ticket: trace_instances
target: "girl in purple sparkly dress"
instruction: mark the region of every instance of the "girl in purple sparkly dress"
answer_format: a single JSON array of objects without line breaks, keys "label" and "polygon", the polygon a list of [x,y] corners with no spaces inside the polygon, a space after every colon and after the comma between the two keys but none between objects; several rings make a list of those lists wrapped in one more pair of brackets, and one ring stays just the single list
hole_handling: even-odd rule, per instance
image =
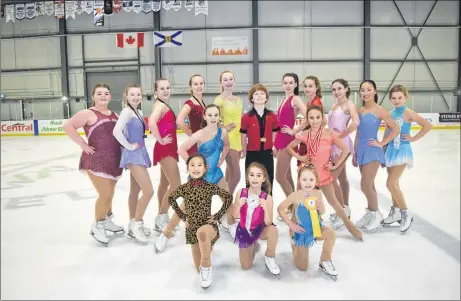
[{"label": "girl in purple sparkly dress", "polygon": [[280,270],[275,260],[275,253],[278,240],[278,231],[276,227],[272,222],[273,218],[273,201],[270,195],[271,190],[271,186],[267,172],[264,166],[256,162],[252,162],[246,170],[246,183],[248,188],[243,188],[238,191],[235,198],[235,203],[233,207],[233,213],[234,217],[240,217],[240,221],[230,226],[230,232],[239,247],[239,254],[241,266],[245,270],[250,269],[253,263],[255,255],[259,249],[258,239],[267,240],[267,247],[264,258],[266,267],[271,274],[276,278],[280,274]]},{"label": "girl in purple sparkly dress", "polygon": [[[151,161],[145,145],[145,131],[147,127],[144,121],[142,111],[137,108],[142,100],[142,93],[141,86],[136,84],[131,84],[126,87],[124,94],[124,103],[126,106],[121,112],[118,120],[113,131],[113,135],[124,148],[122,152],[120,166],[121,168],[130,170],[130,183],[129,206],[130,221],[128,228],[128,235],[141,244],[146,245],[147,241],[146,232],[150,233],[147,228],[144,228],[143,217],[147,207],[153,195],[153,186],[147,168],[151,167]],[[139,199],[139,192],[143,193]]]},{"label": "girl in purple sparkly dress", "polygon": [[[93,102],[91,108],[80,111],[66,122],[63,127],[68,136],[77,144],[82,148],[79,169],[86,172],[98,194],[95,209],[95,221],[92,225],[90,233],[98,242],[108,245],[109,238],[105,230],[115,233],[124,233],[124,228],[115,224],[112,220],[112,202],[116,183],[122,174],[123,169],[119,167],[121,158],[121,146],[112,134],[113,130],[118,118],[116,114],[108,109],[108,105],[111,99],[110,88],[105,84],[97,84],[92,92]],[[87,143],[78,133],[77,129],[83,127],[88,141]]]}]

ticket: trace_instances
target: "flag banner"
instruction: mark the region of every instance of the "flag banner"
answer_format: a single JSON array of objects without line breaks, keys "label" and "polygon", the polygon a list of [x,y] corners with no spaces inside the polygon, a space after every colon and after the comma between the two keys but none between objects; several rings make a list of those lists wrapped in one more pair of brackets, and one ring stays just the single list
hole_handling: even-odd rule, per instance
[{"label": "flag banner", "polygon": [[174,11],[179,11],[181,9],[182,3],[180,0],[174,0],[172,6]]},{"label": "flag banner", "polygon": [[73,1],[66,1],[65,4],[65,9],[66,19],[68,19],[69,17],[73,17],[71,18],[75,19],[75,2]]},{"label": "flag banner", "polygon": [[15,6],[13,5],[6,5],[5,8],[6,19],[6,23],[8,23],[9,21],[13,21],[11,22],[15,23]]},{"label": "flag banner", "polygon": [[29,19],[33,19],[35,16],[35,3],[27,3],[25,6],[26,17]]},{"label": "flag banner", "polygon": [[187,11],[191,11],[193,9],[194,5],[194,4],[193,0],[186,0],[185,3],[185,5],[184,5]]},{"label": "flag banner", "polygon": [[152,10],[155,12],[157,12],[161,10],[161,6],[162,2],[161,0],[154,0],[152,3]]},{"label": "flag banner", "polygon": [[55,17],[59,19],[64,18],[65,14],[65,8],[64,1],[56,1],[54,6],[55,16]]},{"label": "flag banner", "polygon": [[144,33],[140,32],[142,33],[117,33],[116,36],[116,46],[119,48],[140,48],[144,46]]},{"label": "flag banner", "polygon": [[149,0],[144,0],[142,4],[142,11],[147,14],[148,12],[149,14],[152,10],[152,2]]},{"label": "flag banner", "polygon": [[16,10],[16,19],[21,20],[23,20],[25,17],[25,5],[23,4],[16,4],[15,8]]},{"label": "flag banner", "polygon": [[94,4],[94,26],[104,26],[104,1],[95,1]]},{"label": "flag banner", "polygon": [[121,9],[122,4],[122,0],[114,0],[113,3],[113,13],[119,13]]},{"label": "flag banner", "polygon": [[35,14],[36,16],[40,16],[45,15],[45,3],[43,2],[35,2],[35,10],[36,10]]},{"label": "flag banner", "polygon": [[76,0],[78,1],[74,1],[75,12],[79,15],[81,15],[83,12],[83,4],[81,0]]},{"label": "flag banner", "polygon": [[133,9],[133,1],[131,0],[123,0],[122,6],[123,6],[124,11],[129,12],[131,12]]},{"label": "flag banner", "polygon": [[172,2],[174,1],[170,0],[164,0],[162,4],[163,8],[167,11],[169,11],[172,7]]},{"label": "flag banner", "polygon": [[133,1],[133,11],[138,14],[141,12],[142,8],[143,1],[139,1],[139,0],[137,1]]},{"label": "flag banner", "polygon": [[157,47],[177,47],[182,46],[182,31],[161,31],[159,32],[154,32],[154,46]]},{"label": "flag banner", "polygon": [[93,14],[94,12],[94,2],[92,1],[85,1],[84,6],[85,10],[87,14]]},{"label": "flag banner", "polygon": [[113,13],[113,11],[112,0],[104,0],[104,14],[107,15],[112,15]]},{"label": "flag banner", "polygon": [[200,15],[198,14],[203,14],[208,15],[208,1],[198,0],[199,1],[195,1],[195,16]]}]

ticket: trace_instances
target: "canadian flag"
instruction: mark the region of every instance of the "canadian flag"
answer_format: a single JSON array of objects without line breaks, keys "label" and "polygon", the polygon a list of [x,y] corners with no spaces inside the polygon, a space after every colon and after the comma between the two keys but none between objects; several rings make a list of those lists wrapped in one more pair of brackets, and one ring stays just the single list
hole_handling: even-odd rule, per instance
[{"label": "canadian flag", "polygon": [[144,46],[144,33],[117,33],[116,37],[116,41],[117,47],[122,48],[139,48]]}]

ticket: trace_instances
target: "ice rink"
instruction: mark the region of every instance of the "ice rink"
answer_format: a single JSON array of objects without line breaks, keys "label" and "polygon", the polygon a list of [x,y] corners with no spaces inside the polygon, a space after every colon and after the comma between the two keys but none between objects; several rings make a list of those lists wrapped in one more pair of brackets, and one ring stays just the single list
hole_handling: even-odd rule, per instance
[{"label": "ice rink", "polygon": [[[281,269],[281,279],[273,279],[265,269],[264,262],[265,242],[261,243],[261,252],[256,255],[254,268],[244,272],[240,267],[237,248],[228,234],[222,234],[212,254],[213,284],[206,292],[200,288],[199,277],[193,266],[190,248],[185,242],[182,223],[180,233],[171,240],[162,254],[155,254],[152,247],[158,233],[151,234],[148,246],[141,246],[125,236],[112,237],[108,248],[99,244],[88,234],[94,217],[95,191],[86,175],[77,170],[80,153],[80,148],[65,136],[47,137],[1,137],[1,299],[268,299],[460,299],[460,130],[432,130],[425,138],[413,144],[415,167],[404,172],[400,185],[415,219],[412,227],[405,235],[401,235],[398,227],[385,228],[373,234],[364,234],[364,242],[356,242],[346,230],[337,230],[337,239],[333,254],[333,262],[339,273],[338,281],[334,282],[317,269],[321,245],[311,248],[308,272],[300,272],[293,266],[287,226],[276,220],[280,234],[276,257]],[[350,204],[354,222],[360,218],[366,208],[366,200],[360,189],[360,173],[348,160],[347,170],[351,188]],[[116,223],[126,226],[128,222],[128,209],[129,175],[126,171],[117,185],[113,206]],[[387,175],[385,169],[380,169],[375,183],[382,212],[386,217],[392,201],[385,185]],[[145,223],[151,229],[157,210],[157,198],[155,194],[145,216]],[[159,179],[159,166],[149,169],[156,193]],[[276,206],[284,199],[279,185],[275,183],[274,196]],[[182,182],[186,180],[185,164],[180,160]],[[147,140],[148,150],[152,152],[154,141],[151,136]],[[179,137],[180,142],[186,138],[182,133]],[[220,208],[218,200],[213,208]],[[243,173],[244,160],[240,161]]]}]

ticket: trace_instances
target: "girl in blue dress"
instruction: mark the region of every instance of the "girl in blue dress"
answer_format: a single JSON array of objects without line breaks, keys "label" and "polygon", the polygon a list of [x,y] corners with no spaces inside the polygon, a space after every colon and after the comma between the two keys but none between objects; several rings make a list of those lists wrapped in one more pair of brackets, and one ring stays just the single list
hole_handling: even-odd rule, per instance
[{"label": "girl in blue dress", "polygon": [[204,119],[201,129],[190,136],[178,149],[178,153],[185,162],[190,155],[186,152],[196,144],[198,145],[198,153],[202,154],[206,159],[208,168],[204,179],[212,184],[216,184],[222,188],[227,190],[227,184],[223,177],[223,173],[220,167],[224,161],[229,151],[230,145],[228,136],[226,131],[218,126],[220,121],[220,112],[219,107],[213,104],[209,104],[204,111]]},{"label": "girl in blue dress", "polygon": [[[410,227],[414,217],[407,210],[407,206],[402,192],[399,186],[399,180],[405,169],[413,167],[413,155],[412,148],[410,143],[418,140],[427,134],[432,127],[431,123],[413,111],[407,108],[405,104],[408,98],[408,92],[406,88],[401,85],[396,85],[390,90],[389,95],[390,100],[394,108],[391,112],[391,117],[397,124],[400,128],[400,135],[397,135],[387,146],[385,152],[385,162],[388,172],[387,187],[391,194],[393,203],[390,211],[388,217],[384,219],[384,225],[389,225],[395,222],[400,222],[400,233],[404,234]],[[414,137],[410,135],[412,121],[423,127]],[[388,129],[385,135],[389,135]]]},{"label": "girl in blue dress", "polygon": [[[354,147],[353,166],[360,166],[361,178],[361,189],[368,201],[368,205],[363,216],[355,225],[359,228],[365,228],[369,232],[374,232],[382,226],[383,214],[378,210],[377,193],[373,183],[380,165],[385,164],[384,152],[383,147],[395,138],[399,133],[399,128],[397,124],[386,110],[377,103],[378,96],[375,82],[371,80],[364,80],[360,86],[360,94],[364,104],[358,111],[360,121],[355,139]],[[389,135],[385,137],[382,141],[377,141],[377,136],[382,120],[390,130]]]},{"label": "girl in blue dress", "polygon": [[[128,235],[143,245],[147,244],[147,237],[150,233],[148,229],[144,227],[143,217],[147,207],[153,195],[153,186],[147,169],[152,165],[145,144],[145,133],[146,125],[144,121],[142,111],[137,108],[142,100],[142,92],[141,85],[131,84],[126,87],[124,94],[124,101],[125,107],[121,112],[112,134],[123,147],[121,158],[120,167],[121,168],[130,170],[130,183],[129,206],[130,221],[128,228]],[[142,192],[140,199],[139,192]]]},{"label": "girl in blue dress", "polygon": [[[305,271],[308,269],[309,257],[309,249],[314,245],[316,241],[322,240],[324,241],[319,264],[319,268],[330,277],[336,280],[338,273],[332,262],[332,252],[335,244],[336,236],[334,231],[329,227],[323,224],[321,217],[325,212],[321,191],[315,188],[319,182],[319,176],[313,164],[301,164],[298,173],[298,190],[287,196],[287,199],[281,202],[278,207],[278,212],[289,228],[289,233],[291,240],[291,245],[294,264],[301,271]],[[291,217],[284,211],[292,205],[292,213]]]},{"label": "girl in blue dress", "polygon": [[[204,178],[207,182],[218,185],[219,187],[228,191],[228,187],[223,174],[221,167],[229,151],[230,145],[229,139],[226,131],[218,126],[220,121],[220,110],[218,106],[211,104],[204,108],[204,119],[201,129],[194,133],[184,142],[179,146],[178,153],[186,163],[189,157],[188,150],[198,144],[198,153],[204,156],[206,160],[207,168]],[[176,213],[174,214],[162,234],[155,243],[156,252],[160,252],[164,249],[168,239],[173,236],[173,229],[179,224],[180,220]],[[227,218],[229,224],[236,223],[232,214],[232,208],[229,208],[226,215],[222,219]],[[183,210],[182,205],[179,207]],[[221,220],[220,223],[224,222]]]}]

